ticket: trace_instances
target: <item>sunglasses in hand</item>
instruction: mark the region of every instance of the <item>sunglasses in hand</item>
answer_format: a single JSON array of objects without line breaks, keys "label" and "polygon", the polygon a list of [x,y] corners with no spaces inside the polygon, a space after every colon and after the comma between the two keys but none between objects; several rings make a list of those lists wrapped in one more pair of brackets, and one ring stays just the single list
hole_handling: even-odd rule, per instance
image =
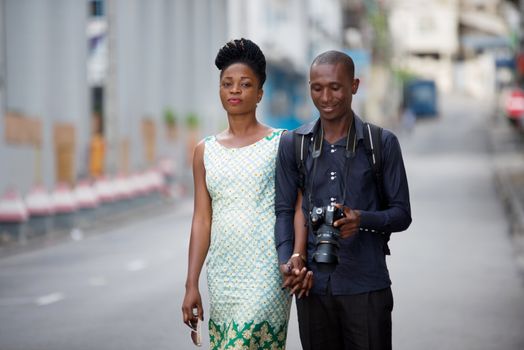
[{"label": "sunglasses in hand", "polygon": [[198,316],[192,316],[194,317],[189,320],[188,325],[191,329],[191,338],[193,342],[193,344],[199,347],[202,345],[201,340],[201,334],[202,322]]}]

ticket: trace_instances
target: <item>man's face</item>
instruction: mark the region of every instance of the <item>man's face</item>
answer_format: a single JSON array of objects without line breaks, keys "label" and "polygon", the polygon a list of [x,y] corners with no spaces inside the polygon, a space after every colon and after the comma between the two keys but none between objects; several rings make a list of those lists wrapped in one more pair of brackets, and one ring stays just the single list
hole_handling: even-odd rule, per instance
[{"label": "man's face", "polygon": [[352,95],[358,91],[359,80],[354,78],[344,64],[339,63],[333,64],[323,63],[313,65],[310,70],[310,92],[313,103],[319,111],[321,119],[334,120],[349,115],[351,111]]}]

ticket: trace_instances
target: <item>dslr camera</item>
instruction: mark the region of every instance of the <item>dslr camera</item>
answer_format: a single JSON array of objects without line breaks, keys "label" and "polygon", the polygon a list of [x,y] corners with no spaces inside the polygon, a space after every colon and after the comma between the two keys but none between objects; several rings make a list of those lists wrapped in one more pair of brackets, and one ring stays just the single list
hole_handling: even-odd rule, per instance
[{"label": "dslr camera", "polygon": [[343,210],[332,205],[326,205],[328,206],[317,207],[313,207],[310,216],[311,225],[315,236],[315,251],[312,259],[318,263],[331,264],[337,264],[339,260],[338,251],[340,246],[339,242],[340,234],[340,230],[332,225],[333,223],[344,216]]}]

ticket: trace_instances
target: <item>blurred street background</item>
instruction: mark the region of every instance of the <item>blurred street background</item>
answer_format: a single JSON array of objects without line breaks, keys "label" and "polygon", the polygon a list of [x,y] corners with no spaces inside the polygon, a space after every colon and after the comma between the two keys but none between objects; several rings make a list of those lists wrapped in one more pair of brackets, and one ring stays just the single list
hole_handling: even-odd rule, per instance
[{"label": "blurred street background", "polygon": [[[192,349],[188,327],[182,324],[180,307],[183,299],[192,204],[191,150],[200,139],[226,128],[227,121],[218,96],[219,73],[213,62],[218,49],[231,38],[247,37],[258,43],[266,56],[268,77],[258,114],[261,121],[274,127],[291,129],[318,116],[309,100],[308,65],[318,53],[331,49],[342,50],[354,59],[361,86],[353,101],[356,112],[364,119],[394,131],[399,136],[410,185],[413,223],[407,231],[393,235],[388,260],[394,291],[393,348],[405,350],[436,349],[524,349],[524,0],[148,0],[0,0],[0,350],[163,349]],[[295,309],[293,305],[287,349],[300,350]],[[201,277],[204,305],[208,306],[205,271]],[[204,326],[204,349],[209,347],[207,330]]]}]

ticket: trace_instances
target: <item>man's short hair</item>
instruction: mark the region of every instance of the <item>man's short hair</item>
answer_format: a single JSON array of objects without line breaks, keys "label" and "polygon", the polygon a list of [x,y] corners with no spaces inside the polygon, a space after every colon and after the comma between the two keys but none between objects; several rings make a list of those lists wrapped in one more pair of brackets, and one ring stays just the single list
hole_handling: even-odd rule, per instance
[{"label": "man's short hair", "polygon": [[351,57],[344,53],[339,51],[331,50],[320,54],[312,61],[311,67],[318,64],[330,64],[332,65],[340,63],[346,66],[346,67],[350,73],[352,80],[355,74],[355,66],[353,61]]}]

